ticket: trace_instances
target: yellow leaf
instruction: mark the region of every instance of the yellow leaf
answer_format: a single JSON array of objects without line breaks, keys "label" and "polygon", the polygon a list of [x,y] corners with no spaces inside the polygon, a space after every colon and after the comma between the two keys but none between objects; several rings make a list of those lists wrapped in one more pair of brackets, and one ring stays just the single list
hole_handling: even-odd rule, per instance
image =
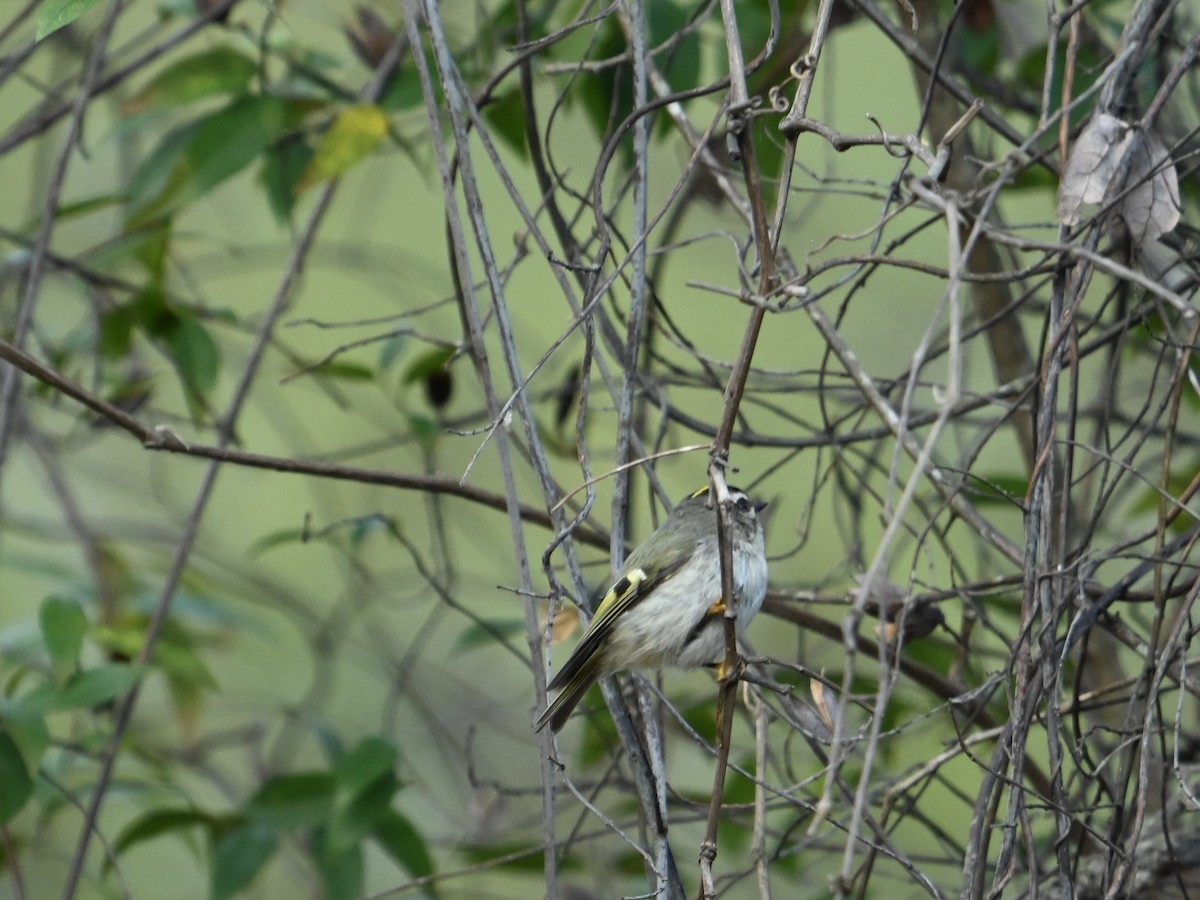
[{"label": "yellow leaf", "polygon": [[387,133],[387,118],[380,108],[371,104],[361,104],[347,109],[340,114],[322,138],[307,169],[296,185],[297,193],[323,181],[339,176],[372,153],[379,145]]}]

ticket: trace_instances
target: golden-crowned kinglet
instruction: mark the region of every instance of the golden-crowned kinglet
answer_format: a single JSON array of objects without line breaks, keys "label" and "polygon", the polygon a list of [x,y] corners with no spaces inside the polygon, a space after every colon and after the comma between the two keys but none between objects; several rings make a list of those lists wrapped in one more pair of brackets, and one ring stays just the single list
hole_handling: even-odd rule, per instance
[{"label": "golden-crowned kinglet", "polygon": [[[593,683],[599,678],[624,669],[655,669],[667,666],[687,668],[718,664],[724,658],[725,646],[718,539],[718,512],[706,486],[679,503],[657,530],[630,554],[620,575],[602,599],[579,645],[547,687],[562,691],[535,723],[538,731],[548,724],[557,733]],[[768,576],[762,528],[758,515],[767,503],[753,501],[743,490],[732,488],[733,581],[738,603],[737,625],[740,631],[760,609],[765,595]]]}]

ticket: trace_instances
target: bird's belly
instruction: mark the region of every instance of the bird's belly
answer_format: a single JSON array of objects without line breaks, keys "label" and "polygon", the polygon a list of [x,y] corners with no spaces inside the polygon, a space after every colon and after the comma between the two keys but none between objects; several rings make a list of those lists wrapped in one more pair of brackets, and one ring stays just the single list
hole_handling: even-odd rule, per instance
[{"label": "bird's belly", "polygon": [[[725,658],[724,616],[709,612],[720,597],[720,570],[716,553],[704,554],[705,563],[693,566],[669,579],[651,596],[617,621],[606,654],[606,670],[612,671],[624,668],[657,669],[669,666],[691,668],[717,664]],[[767,583],[766,561],[761,552],[735,559],[734,578],[740,605],[737,625],[739,634],[761,607]]]}]

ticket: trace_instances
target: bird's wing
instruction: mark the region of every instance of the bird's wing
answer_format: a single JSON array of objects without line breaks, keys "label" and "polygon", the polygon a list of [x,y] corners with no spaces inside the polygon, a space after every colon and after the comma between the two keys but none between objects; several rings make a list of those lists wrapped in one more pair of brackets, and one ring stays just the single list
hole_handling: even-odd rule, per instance
[{"label": "bird's wing", "polygon": [[[630,558],[624,572],[610,588],[600,603],[580,643],[550,683],[549,689],[558,689],[569,683],[576,674],[587,666],[599,664],[599,659],[594,658],[612,632],[619,618],[677,572],[690,559],[690,554],[679,554],[675,561],[669,564],[641,563],[636,552]],[[677,554],[661,554],[667,558],[674,558]]]}]

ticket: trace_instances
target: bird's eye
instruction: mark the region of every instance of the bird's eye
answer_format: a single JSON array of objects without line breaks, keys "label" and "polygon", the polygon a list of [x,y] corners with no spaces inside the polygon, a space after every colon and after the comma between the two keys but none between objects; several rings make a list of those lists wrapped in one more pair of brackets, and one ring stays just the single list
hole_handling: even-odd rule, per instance
[{"label": "bird's eye", "polygon": [[736,504],[739,510],[743,512],[749,512],[751,505],[749,498],[743,495],[737,499]]}]

